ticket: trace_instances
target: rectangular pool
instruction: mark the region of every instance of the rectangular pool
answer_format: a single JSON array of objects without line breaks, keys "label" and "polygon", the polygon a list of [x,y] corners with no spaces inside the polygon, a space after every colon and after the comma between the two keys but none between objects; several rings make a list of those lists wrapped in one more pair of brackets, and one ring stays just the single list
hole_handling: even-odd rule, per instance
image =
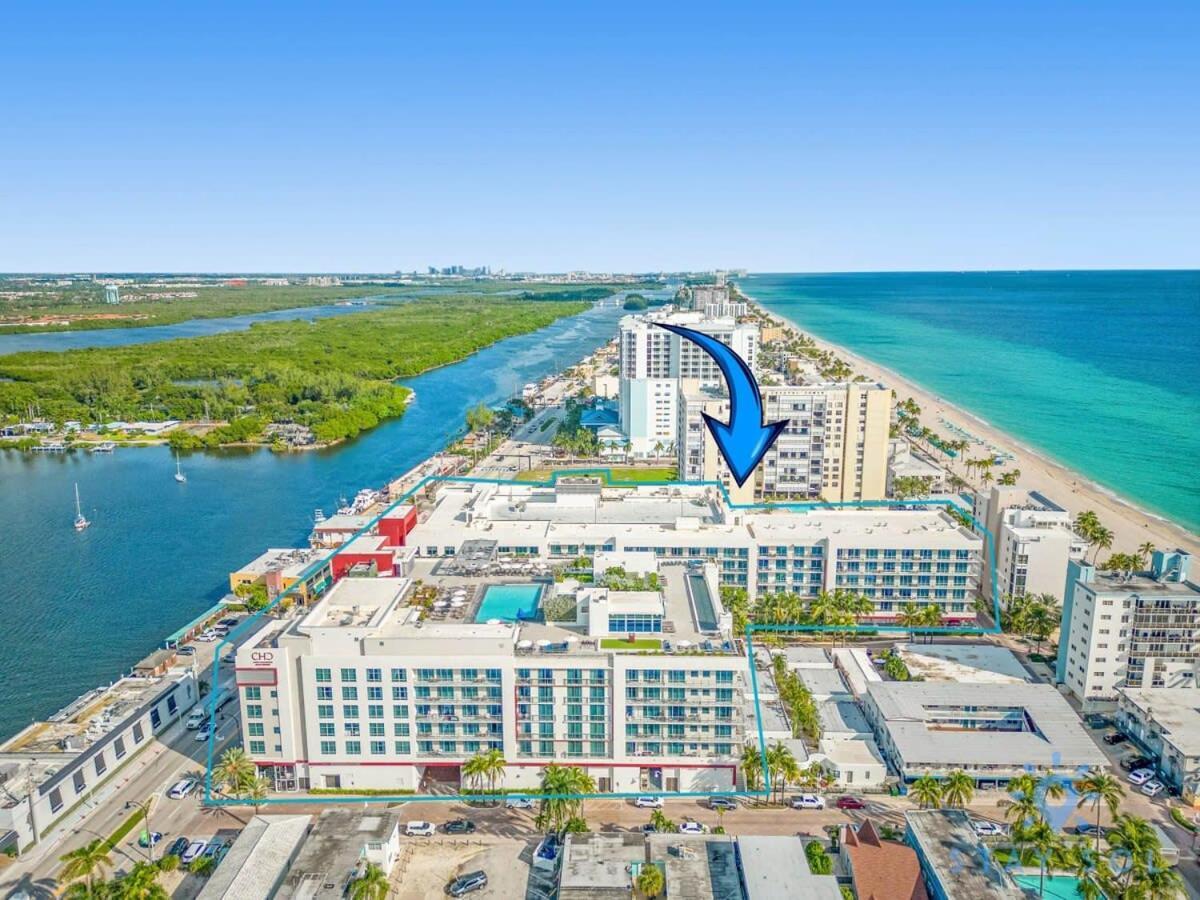
[{"label": "rectangular pool", "polygon": [[475,622],[485,622],[492,618],[511,622],[518,621],[518,612],[524,619],[533,619],[536,615],[543,586],[536,584],[494,584],[486,587],[479,607],[475,617]]}]

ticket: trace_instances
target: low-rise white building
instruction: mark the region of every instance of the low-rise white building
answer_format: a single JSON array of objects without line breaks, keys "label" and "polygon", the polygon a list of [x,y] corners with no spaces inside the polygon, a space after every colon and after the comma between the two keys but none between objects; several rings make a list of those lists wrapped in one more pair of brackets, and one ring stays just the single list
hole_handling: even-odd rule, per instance
[{"label": "low-rise white building", "polygon": [[1181,792],[1185,801],[1195,806],[1200,806],[1200,688],[1118,688],[1117,723],[1121,731],[1132,737],[1141,748],[1156,760],[1156,769],[1168,784]]}]

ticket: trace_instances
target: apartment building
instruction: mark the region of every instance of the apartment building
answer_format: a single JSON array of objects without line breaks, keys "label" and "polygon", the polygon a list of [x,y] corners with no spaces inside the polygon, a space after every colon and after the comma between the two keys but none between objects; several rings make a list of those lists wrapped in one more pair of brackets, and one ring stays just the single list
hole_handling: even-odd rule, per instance
[{"label": "apartment building", "polygon": [[1122,732],[1132,737],[1136,744],[1156,761],[1155,768],[1169,785],[1182,793],[1185,802],[1200,807],[1200,693],[1194,688],[1183,689],[1163,688],[1119,688],[1116,721]]},{"label": "apartment building", "polygon": [[[1088,544],[1073,532],[1070,513],[1039,493],[1012,486],[993,486],[988,494],[976,494],[974,517],[995,540],[996,590],[1000,598],[1048,593],[1063,601],[1068,561],[1083,556]],[[992,583],[990,558],[985,561],[984,581],[990,596]]]},{"label": "apartment building", "polygon": [[748,304],[744,301],[739,301],[732,299],[730,287],[724,284],[696,285],[689,287],[688,305],[691,310],[703,313],[706,317],[745,316],[748,312]]},{"label": "apartment building", "polygon": [[787,426],[765,455],[755,475],[738,489],[703,419],[706,414],[728,422],[730,402],[724,388],[686,379],[679,382],[676,457],[682,481],[716,480],[727,486],[736,502],[749,503],[754,496],[803,500],[825,499],[831,501],[881,500],[886,496],[888,441],[892,399],[890,390],[876,384],[830,384],[761,386],[765,422],[787,421]]},{"label": "apartment building", "polygon": [[462,763],[482,750],[501,750],[509,764],[497,788],[537,787],[545,764],[562,760],[586,768],[601,792],[734,789],[737,757],[747,736],[750,682],[745,656],[694,619],[683,567],[665,574],[667,617],[674,642],[710,648],[701,654],[645,653],[606,648],[609,640],[551,622],[426,618],[424,609],[410,603],[413,582],[405,578],[345,578],[303,615],[238,651],[237,674],[246,749],[279,789],[360,788],[434,791],[460,788]]},{"label": "apartment building", "polygon": [[1115,703],[1120,689],[1196,688],[1200,643],[1200,586],[1189,580],[1190,554],[1179,551],[1155,551],[1148,573],[1101,572],[1081,560],[1070,561],[1055,677],[1087,706]]},{"label": "apartment building", "polygon": [[656,313],[638,316],[626,316],[620,321],[618,337],[620,424],[636,456],[656,455],[667,449],[673,450],[676,441],[678,384],[680,379],[695,379],[703,385],[717,386],[723,383],[720,371],[713,359],[698,346],[658,326],[660,322],[681,326],[708,334],[731,347],[752,369],[756,368],[759,341],[757,325],[739,323],[732,317],[709,318],[700,312]]},{"label": "apartment building", "polygon": [[519,484],[442,486],[435,506],[408,539],[419,557],[455,556],[464,540],[491,541],[499,554],[559,561],[602,551],[651,553],[660,561],[713,563],[720,585],[746,588],[750,595],[785,592],[813,598],[822,590],[851,589],[875,601],[878,621],[894,620],[905,604],[940,604],[946,621],[974,621],[973,601],[978,591],[984,541],[939,509],[743,510],[730,507],[717,487],[681,485],[632,488],[605,488],[594,482],[542,487]]}]

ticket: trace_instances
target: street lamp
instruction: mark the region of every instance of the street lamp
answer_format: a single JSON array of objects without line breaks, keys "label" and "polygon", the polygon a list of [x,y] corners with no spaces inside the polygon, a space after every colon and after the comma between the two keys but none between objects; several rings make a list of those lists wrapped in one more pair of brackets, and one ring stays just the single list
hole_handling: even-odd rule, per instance
[{"label": "street lamp", "polygon": [[154,845],[153,833],[150,828],[149,816],[151,801],[149,798],[143,801],[127,801],[124,805],[124,809],[128,810],[134,807],[141,809],[145,831],[147,838],[147,851],[148,861],[153,863]]}]

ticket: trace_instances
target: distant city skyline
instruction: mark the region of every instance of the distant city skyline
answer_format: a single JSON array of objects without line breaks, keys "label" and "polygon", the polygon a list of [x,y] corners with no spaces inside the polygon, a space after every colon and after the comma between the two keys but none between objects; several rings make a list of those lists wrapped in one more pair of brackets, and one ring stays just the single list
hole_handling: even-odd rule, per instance
[{"label": "distant city skyline", "polygon": [[1200,267],[1200,58],[1200,5],[1181,0],[1143,4],[867,4],[844,9],[761,3],[750,9],[693,4],[677,9],[620,3],[595,8],[462,3],[450,8],[357,5],[353,15],[314,5],[165,7],[144,2],[6,9],[6,51],[0,59],[0,272],[393,272],[456,264],[538,272],[696,270],[733,266],[759,272],[926,271]]}]

